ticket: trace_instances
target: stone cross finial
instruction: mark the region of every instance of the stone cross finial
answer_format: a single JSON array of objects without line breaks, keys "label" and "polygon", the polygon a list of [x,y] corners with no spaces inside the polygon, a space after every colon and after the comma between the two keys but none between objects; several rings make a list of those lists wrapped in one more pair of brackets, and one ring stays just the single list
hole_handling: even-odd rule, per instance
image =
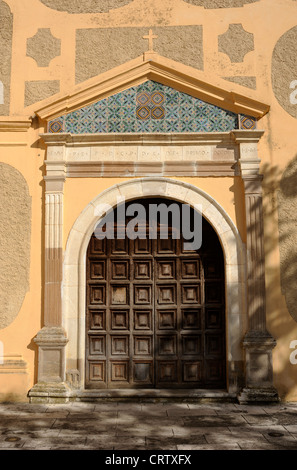
[{"label": "stone cross finial", "polygon": [[157,38],[158,38],[158,36],[153,34],[152,29],[150,29],[149,32],[149,34],[145,36],[143,36],[143,39],[148,39],[149,43],[149,48],[148,52],[153,52],[153,40]]}]

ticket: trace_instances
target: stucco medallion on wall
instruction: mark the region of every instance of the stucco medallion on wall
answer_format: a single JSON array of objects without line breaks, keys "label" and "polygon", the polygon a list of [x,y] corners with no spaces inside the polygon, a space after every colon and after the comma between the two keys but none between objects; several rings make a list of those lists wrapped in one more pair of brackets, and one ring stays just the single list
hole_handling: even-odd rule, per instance
[{"label": "stucco medallion on wall", "polygon": [[0,115],[9,115],[10,101],[10,88],[11,66],[12,37],[13,20],[13,16],[8,5],[4,1],[0,0],[0,20],[1,24],[0,31],[0,79],[1,85],[0,108]]},{"label": "stucco medallion on wall", "polygon": [[49,28],[40,28],[37,32],[33,37],[27,39],[27,56],[28,56],[34,59],[39,67],[46,67],[50,65],[51,60],[60,55],[61,51],[61,40],[53,36]]},{"label": "stucco medallion on wall", "polygon": [[280,264],[281,284],[282,292],[285,297],[288,310],[293,319],[297,322],[297,291],[296,287],[297,271],[297,257],[296,250],[297,240],[296,225],[297,203],[297,157],[287,167],[282,176],[280,183],[280,187],[278,195],[278,212],[279,234],[280,258]]},{"label": "stucco medallion on wall", "polygon": [[241,7],[245,5],[246,4],[254,3],[260,0],[183,0],[187,3],[189,3],[198,6],[204,6],[204,8],[214,9],[219,8],[230,8]]},{"label": "stucco medallion on wall", "polygon": [[1,222],[0,227],[0,329],[4,328],[10,325],[18,314],[29,286],[30,252],[31,224],[31,200],[27,183],[19,171],[7,164],[0,162],[0,218]]},{"label": "stucco medallion on wall", "polygon": [[272,68],[271,73],[272,85],[275,97],[285,111],[295,118],[297,118],[297,67],[296,54],[297,32],[297,25],[282,35],[275,45],[272,56]]},{"label": "stucco medallion on wall", "polygon": [[[124,27],[122,28],[106,28],[80,29],[76,31],[76,83],[82,82],[90,78],[131,60],[141,55],[147,50],[148,44],[142,37],[148,33],[148,28],[132,28]],[[195,26],[182,26],[154,27],[153,31],[158,37],[154,41],[154,50],[161,55],[201,70],[203,69],[203,48],[202,25]]]},{"label": "stucco medallion on wall", "polygon": [[48,7],[60,11],[65,11],[72,14],[83,13],[102,13],[107,12],[112,9],[120,8],[132,2],[133,0],[76,0],[41,0],[42,3]]},{"label": "stucco medallion on wall", "polygon": [[220,35],[218,39],[219,51],[224,53],[229,56],[231,63],[238,63],[243,62],[246,54],[254,50],[254,38],[253,34],[248,32],[243,28],[242,24],[230,24],[228,30],[224,33]]}]

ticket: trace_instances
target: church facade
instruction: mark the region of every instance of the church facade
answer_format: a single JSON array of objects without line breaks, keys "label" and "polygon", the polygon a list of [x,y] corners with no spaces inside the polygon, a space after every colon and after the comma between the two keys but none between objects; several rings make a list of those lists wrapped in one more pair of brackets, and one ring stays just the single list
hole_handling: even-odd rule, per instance
[{"label": "church facade", "polygon": [[163,0],[111,0],[105,1],[33,0],[21,3],[16,0],[0,0],[0,49],[3,57],[0,68],[0,400],[51,403],[107,398],[152,399],[173,398],[237,400],[241,403],[292,401],[297,400],[296,222],[297,195],[296,190],[297,68],[295,56],[297,2],[293,0]]}]

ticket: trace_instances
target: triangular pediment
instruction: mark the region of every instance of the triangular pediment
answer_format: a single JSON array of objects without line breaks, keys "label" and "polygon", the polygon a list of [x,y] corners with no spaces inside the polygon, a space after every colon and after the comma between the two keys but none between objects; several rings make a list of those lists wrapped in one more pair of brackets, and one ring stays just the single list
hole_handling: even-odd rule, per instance
[{"label": "triangular pediment", "polygon": [[240,121],[247,119],[247,129],[256,128],[255,122],[269,111],[269,106],[257,100],[235,92],[215,85],[203,80],[204,73],[162,57],[154,53],[147,53],[141,57],[77,86],[69,95],[50,100],[40,109],[35,111],[39,118],[46,121],[49,132],[67,132],[77,134],[91,133],[134,132],[197,132],[228,131],[241,127]]}]

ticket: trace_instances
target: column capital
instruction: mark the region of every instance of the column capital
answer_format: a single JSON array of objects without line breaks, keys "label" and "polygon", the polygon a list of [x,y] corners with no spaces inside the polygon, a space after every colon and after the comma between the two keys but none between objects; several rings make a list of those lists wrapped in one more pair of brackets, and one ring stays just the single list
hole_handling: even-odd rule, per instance
[{"label": "column capital", "polygon": [[251,130],[234,129],[231,134],[235,142],[239,144],[246,143],[258,143],[261,138],[264,134],[264,130]]},{"label": "column capital", "polygon": [[64,188],[64,184],[66,180],[66,161],[47,161],[46,159],[45,164],[46,170],[46,174],[43,178],[45,182],[45,192],[63,192]]},{"label": "column capital", "polygon": [[231,134],[236,144],[238,144],[239,150],[239,156],[238,160],[240,171],[242,178],[247,177],[251,175],[255,176],[259,174],[261,160],[259,159],[258,152],[258,143],[265,131],[261,130],[255,130],[251,131],[245,130],[234,130]]},{"label": "column capital", "polygon": [[48,193],[64,193],[64,184],[66,180],[66,176],[54,176],[50,175],[48,176],[44,176],[45,186],[45,192]]},{"label": "column capital", "polygon": [[263,175],[257,174],[244,174],[243,173],[242,178],[244,184],[245,194],[246,197],[254,195],[258,195],[258,196],[262,197],[262,187]]}]

